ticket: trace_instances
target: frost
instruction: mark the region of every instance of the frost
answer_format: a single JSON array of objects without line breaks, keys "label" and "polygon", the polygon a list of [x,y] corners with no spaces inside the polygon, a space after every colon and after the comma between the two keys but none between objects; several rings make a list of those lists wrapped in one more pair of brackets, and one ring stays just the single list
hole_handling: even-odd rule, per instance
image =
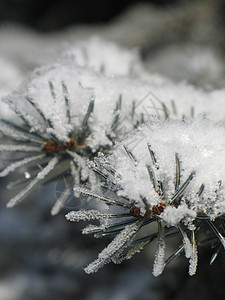
[{"label": "frost", "polygon": [[158,236],[158,248],[156,254],[154,263],[153,268],[153,275],[156,277],[160,275],[163,272],[165,264],[165,238],[162,227],[160,220],[158,223],[159,238]]},{"label": "frost", "polygon": [[[80,156],[74,152],[67,150],[67,154],[68,152],[70,156],[73,157],[74,162],[78,165],[81,171],[81,179],[84,181],[88,178],[89,174],[90,173],[86,164],[85,158],[84,160],[81,156]],[[74,171],[74,175],[76,176],[76,174]]]},{"label": "frost", "polygon": [[73,211],[69,212],[66,216],[67,219],[74,222],[90,220],[101,220],[101,219],[114,217],[116,215],[111,214],[101,213],[99,211],[95,210],[88,210],[86,211]]},{"label": "frost", "polygon": [[49,162],[46,167],[44,167],[42,171],[40,171],[34,179],[22,190],[8,202],[7,207],[12,207],[24,199],[36,186],[40,181],[44,179],[55,166],[57,164],[58,160],[58,158],[57,157],[53,157]]},{"label": "frost", "polygon": [[184,247],[185,255],[188,258],[190,258],[193,252],[192,246],[190,241],[185,231],[184,232],[180,226],[178,226],[178,228],[181,234]]},{"label": "frost", "polygon": [[104,231],[105,229],[105,225],[103,224],[99,226],[93,225],[91,224],[89,225],[82,230],[83,235],[84,234],[88,234],[93,233],[100,231]]},{"label": "frost", "polygon": [[195,234],[193,230],[192,233],[192,254],[189,261],[189,275],[191,276],[195,275],[197,267],[198,262],[198,258],[197,247],[195,239]]},{"label": "frost", "polygon": [[38,160],[44,157],[44,155],[39,155],[37,156],[26,158],[20,161],[13,163],[8,166],[3,170],[0,173],[0,177],[3,177],[7,175],[11,172],[12,172],[16,169],[27,164],[36,160]]},{"label": "frost", "polygon": [[19,145],[0,145],[0,151],[15,152],[40,152],[40,148],[38,147],[33,146]]},{"label": "frost", "polygon": [[111,198],[100,195],[99,195],[96,193],[92,191],[85,188],[79,187],[75,187],[74,190],[75,192],[82,193],[86,195],[97,199],[107,203],[108,204],[113,204],[123,207],[129,207],[124,203],[114,199],[111,199]]},{"label": "frost", "polygon": [[24,141],[31,141],[37,143],[42,143],[37,139],[32,139],[32,137],[31,136],[27,136],[25,133],[20,131],[19,128],[15,127],[14,124],[11,123],[6,121],[0,120],[0,130],[3,134],[11,137],[15,139],[15,140]]},{"label": "frost", "polygon": [[60,210],[64,207],[65,203],[68,199],[68,198],[70,195],[70,188],[66,188],[62,193],[62,195],[58,198],[57,199],[51,210],[51,215],[53,215],[53,216],[59,213]]},{"label": "frost", "polygon": [[88,274],[92,273],[97,272],[99,268],[103,267],[104,265],[108,263],[125,248],[128,247],[141,225],[140,221],[135,223],[131,225],[126,226],[123,231],[121,231],[107,247],[98,255],[98,259],[97,259],[85,268],[85,272]]},{"label": "frost", "polygon": [[20,191],[17,195],[10,199],[11,200],[7,203],[7,207],[12,207],[14,206],[24,199],[36,186],[39,182],[40,180],[36,178],[31,181],[30,182],[26,187],[26,188]]},{"label": "frost", "polygon": [[53,157],[48,163],[48,165],[41,171],[37,174],[37,179],[41,180],[45,178],[52,169],[54,169],[54,168],[58,162],[59,158],[57,157]]},{"label": "frost", "polygon": [[[225,212],[225,208],[223,204],[223,193],[224,189],[223,184],[219,185],[217,183],[225,181],[225,172],[221,165],[220,157],[225,154],[225,139],[224,141],[225,129],[223,124],[215,124],[207,120],[181,123],[183,122],[164,122],[162,121],[143,126],[117,146],[113,153],[107,157],[108,164],[121,176],[115,178],[107,172],[110,179],[119,187],[118,194],[121,196],[126,196],[131,202],[135,201],[140,208],[143,207],[143,199],[144,197],[151,208],[161,201],[158,193],[149,174],[147,165],[151,167],[157,182],[162,182],[164,195],[163,202],[167,203],[160,217],[169,224],[174,226],[183,220],[195,219],[198,214],[206,215],[210,218],[215,218],[216,216]],[[176,169],[176,153],[180,154],[179,155],[182,171],[179,175],[180,181],[179,191],[175,191],[175,182],[178,175]],[[158,168],[155,167],[148,145],[151,145],[151,148],[157,160]],[[177,198],[177,195],[185,197],[178,207],[173,205]],[[198,196],[199,190],[204,184],[204,190],[200,197]],[[135,159],[135,163],[125,148],[129,149]]]},{"label": "frost", "polygon": [[[107,194],[103,195],[84,188],[76,188],[80,193],[104,202],[109,206],[107,215],[99,211],[94,211],[94,218],[104,217],[104,223],[100,218],[100,226],[90,225],[83,230],[84,234],[94,233],[96,238],[113,234],[117,234],[113,242],[100,253],[98,258],[84,270],[88,273],[93,273],[108,262],[120,263],[139,252],[147,245],[158,237],[158,246],[153,267],[153,276],[159,276],[163,271],[165,266],[184,250],[186,256],[189,260],[189,273],[192,277],[196,272],[198,261],[197,245],[195,236],[204,222],[208,223],[221,245],[225,245],[224,238],[220,231],[221,226],[213,220],[225,214],[224,202],[224,190],[223,183],[225,179],[225,172],[221,164],[221,155],[225,155],[225,128],[223,123],[214,123],[208,120],[194,121],[167,121],[159,120],[140,127],[121,142],[117,144],[112,153],[107,155],[99,154],[95,161],[89,163],[90,168],[99,174],[108,188]],[[121,238],[121,234],[126,230],[127,226],[132,226],[137,222],[143,222],[137,232],[148,223],[158,222],[158,231],[135,240],[130,238],[129,245],[118,250],[114,242]],[[166,236],[173,229],[172,236],[180,235],[182,243],[172,256],[165,261]],[[112,217],[112,222],[108,222],[112,215],[116,217],[129,216],[127,220],[116,222]],[[80,219],[87,220],[92,218],[87,211]],[[80,212],[75,212],[74,220],[79,220]],[[217,249],[211,260],[213,262],[219,251]],[[191,231],[192,237],[190,242],[189,235]],[[115,253],[111,254],[114,248]]]}]

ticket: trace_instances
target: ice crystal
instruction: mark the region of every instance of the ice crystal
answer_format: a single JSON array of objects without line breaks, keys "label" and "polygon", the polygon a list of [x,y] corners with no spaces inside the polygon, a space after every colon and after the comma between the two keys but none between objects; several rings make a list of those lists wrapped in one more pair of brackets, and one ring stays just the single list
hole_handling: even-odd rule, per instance
[{"label": "ice crystal", "polygon": [[[161,274],[165,266],[184,250],[186,257],[190,260],[189,273],[192,277],[196,272],[198,259],[196,235],[202,227],[207,226],[211,228],[214,235],[214,240],[225,248],[225,240],[223,234],[224,228],[223,219],[225,214],[224,191],[225,172],[221,164],[221,156],[225,155],[225,128],[223,124],[215,124],[208,120],[200,121],[157,121],[142,126],[115,147],[114,151],[106,157],[100,154],[90,166],[95,171],[102,176],[102,185],[107,191],[106,195],[82,188],[78,190],[85,195],[95,198],[108,204],[107,214],[96,211],[72,212],[67,215],[68,220],[74,221],[95,219],[100,221],[100,226],[90,225],[83,230],[83,234],[94,233],[96,237],[103,236],[116,235],[116,241],[127,228],[140,221],[140,225],[130,239],[129,245],[124,248],[123,243],[120,248],[115,247],[113,255],[107,256],[108,250],[102,251],[97,260],[85,269],[87,273],[95,272],[106,263],[111,262],[118,263],[130,258],[154,240],[158,238],[158,247],[153,268],[153,275],[157,276]],[[172,256],[165,260],[165,239],[170,236],[180,236],[182,243]],[[137,236],[142,227],[148,226],[149,230],[149,235],[139,238]],[[158,222],[158,231],[152,234],[151,223]],[[218,248],[210,261],[214,261],[219,251]],[[110,254],[114,245],[113,241],[110,245]]]}]

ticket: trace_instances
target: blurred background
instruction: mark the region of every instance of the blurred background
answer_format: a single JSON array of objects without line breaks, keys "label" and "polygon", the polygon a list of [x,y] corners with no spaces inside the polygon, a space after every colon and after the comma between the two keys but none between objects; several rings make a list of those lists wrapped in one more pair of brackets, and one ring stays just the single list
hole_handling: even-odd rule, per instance
[{"label": "blurred background", "polygon": [[[121,0],[120,2],[99,0],[91,1],[83,0],[85,1],[61,0],[36,0],[32,1],[26,0],[2,0],[0,6],[1,7],[0,18],[1,22],[7,21],[14,22],[18,22],[29,26],[35,29],[43,32],[61,29],[67,26],[78,24],[109,23],[109,22],[118,15],[122,13],[129,7],[139,1],[131,0]],[[152,0],[148,1],[142,1],[142,3],[151,3],[159,7],[164,7],[169,5],[173,5],[183,1],[175,0]]]},{"label": "blurred background", "polygon": [[[12,92],[37,66],[54,61],[58,54],[74,43],[95,36],[101,37],[131,49],[136,48],[148,72],[161,74],[175,81],[185,81],[205,89],[215,89],[224,87],[225,66],[224,62],[225,46],[224,32],[225,26],[225,2],[221,0],[163,0],[141,1],[121,0],[121,2],[97,0],[93,1],[55,0],[0,0],[0,97]],[[155,252],[149,247],[131,260],[120,265],[108,265],[94,275],[86,275],[82,269],[109,243],[110,239],[97,239],[81,235],[82,224],[74,224],[65,220],[64,214],[77,205],[72,198],[63,211],[55,217],[50,216],[50,210],[60,191],[61,180],[47,185],[15,208],[9,209],[5,207],[9,194],[6,188],[9,178],[0,180],[0,300],[31,300],[50,299],[59,300],[63,299],[102,300],[128,300],[225,299],[224,280],[225,271],[224,264],[224,255],[222,251],[212,267],[208,265],[213,250],[208,247],[199,247],[200,262],[197,275],[192,278],[188,276],[188,263],[182,256],[166,268],[162,276],[154,278],[151,273]],[[0,115],[8,115],[1,102],[0,103]]]}]

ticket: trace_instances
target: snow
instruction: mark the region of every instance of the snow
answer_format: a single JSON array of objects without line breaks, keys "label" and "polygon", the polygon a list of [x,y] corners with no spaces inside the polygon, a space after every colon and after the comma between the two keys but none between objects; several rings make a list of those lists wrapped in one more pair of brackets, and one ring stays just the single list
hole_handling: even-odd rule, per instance
[{"label": "snow", "polygon": [[[143,206],[143,199],[144,197],[151,208],[162,201],[166,206],[163,212],[160,216],[164,221],[173,226],[177,225],[184,219],[187,223],[195,219],[197,215],[207,215],[212,221],[219,215],[225,213],[224,196],[224,185],[219,183],[225,181],[225,171],[221,164],[221,158],[225,153],[225,128],[223,123],[216,124],[206,120],[187,122],[175,121],[158,121],[148,125],[144,125],[133,133],[122,142],[118,144],[112,154],[107,157],[107,163],[121,176],[113,178],[109,173],[109,180],[114,182],[118,187],[117,195],[127,197],[131,204],[133,200],[141,209]],[[183,197],[177,207],[173,205],[173,200],[176,193],[175,188],[176,171],[175,158],[177,152],[179,156],[181,164],[180,190]],[[151,166],[157,180],[162,182],[164,186],[164,199],[160,197],[153,187],[148,171],[147,165]],[[158,168],[154,166],[149,150],[148,144],[150,144],[157,160]],[[136,161],[135,165],[124,147],[130,150]],[[198,192],[203,183],[205,186],[203,193],[199,197]],[[191,174],[194,174],[184,189],[185,182],[190,178]],[[103,165],[106,163],[104,157]]]},{"label": "snow", "polygon": [[70,45],[66,51],[65,50],[65,55],[69,55],[73,54],[75,56],[77,63],[81,66],[87,67],[97,72],[105,74],[107,76],[113,77],[116,76],[138,76],[143,70],[142,63],[137,49],[127,49],[120,46],[108,40],[100,38],[99,36],[93,36],[88,39],[75,42],[74,45]]},{"label": "snow", "polygon": [[[42,158],[47,158],[44,167],[33,176],[25,187],[8,202],[9,208],[22,200],[65,160],[76,185],[74,191],[77,197],[81,193],[91,198],[96,198],[108,206],[109,212],[101,212],[97,209],[74,211],[67,214],[66,218],[71,221],[81,221],[100,220],[100,226],[90,225],[82,230],[84,234],[95,233],[95,237],[101,237],[108,234],[117,234],[113,240],[85,270],[87,274],[96,272],[99,268],[110,262],[118,263],[143,249],[151,240],[143,241],[124,256],[120,256],[124,250],[129,247],[146,220],[151,221],[158,221],[158,245],[153,268],[153,276],[160,276],[165,266],[165,246],[164,225],[178,228],[186,255],[190,262],[189,275],[195,275],[198,261],[194,221],[200,216],[207,217],[214,232],[224,247],[224,237],[212,223],[218,216],[225,213],[224,192],[225,171],[220,159],[225,156],[225,113],[222,108],[224,101],[225,89],[210,91],[196,88],[184,82],[175,83],[159,75],[149,74],[143,69],[136,50],[130,51],[97,38],[78,42],[55,62],[36,69],[24,83],[15,91],[3,98],[25,125],[22,129],[12,124],[2,121],[0,127],[2,133],[16,140],[18,144],[0,145],[0,152],[24,152],[24,157],[8,165],[0,172],[0,176],[5,176],[17,169],[38,160],[41,166]],[[68,186],[52,207],[52,215],[57,214],[67,201],[69,193]],[[108,185],[108,192],[98,194],[97,180],[92,170],[103,175]],[[43,142],[54,141],[63,153],[52,152],[43,154]],[[77,151],[66,148],[72,137],[79,146]],[[185,226],[192,232],[192,243],[187,234],[181,227]],[[92,159],[100,151],[104,151],[93,162],[89,162],[89,169],[86,159]],[[92,190],[80,186],[80,182],[88,182]],[[38,156],[27,156],[33,152],[39,152]],[[133,207],[136,211],[136,215],[131,213]],[[129,215],[129,220],[123,220]],[[113,220],[119,218],[118,223]]]},{"label": "snow", "polygon": [[[120,140],[135,127],[142,122],[150,121],[156,118],[169,118],[174,119],[206,117],[213,120],[225,120],[225,114],[221,109],[225,94],[225,90],[218,90],[218,92],[207,92],[190,86],[185,83],[174,83],[162,77],[151,75],[145,80],[130,78],[126,76],[106,76],[86,67],[80,66],[73,55],[63,56],[55,63],[36,70],[30,77],[18,90],[4,99],[26,120],[31,127],[31,132],[39,131],[45,132],[49,135],[54,135],[61,141],[67,141],[70,133],[78,130],[84,119],[91,101],[94,101],[94,107],[89,119],[90,133],[86,140],[87,144],[95,151],[99,145],[112,145],[111,139]],[[46,124],[38,111],[50,122],[51,126]],[[123,60],[123,54],[118,60],[118,66]],[[68,111],[71,117],[71,123],[68,119]]]}]

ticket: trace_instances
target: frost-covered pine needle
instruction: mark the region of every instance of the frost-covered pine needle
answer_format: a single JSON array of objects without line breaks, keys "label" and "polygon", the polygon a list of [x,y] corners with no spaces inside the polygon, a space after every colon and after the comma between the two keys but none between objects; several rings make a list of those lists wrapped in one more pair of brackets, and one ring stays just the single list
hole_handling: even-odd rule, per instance
[{"label": "frost-covered pine needle", "polygon": [[159,231],[158,238],[158,248],[157,250],[155,259],[153,267],[153,275],[157,277],[158,276],[163,272],[165,263],[165,246],[166,246],[165,242],[165,238],[161,222],[161,220],[159,220],[158,223],[158,233]]},{"label": "frost-covered pine needle", "polygon": [[118,217],[118,215],[116,214],[102,213],[97,210],[90,210],[84,211],[86,210],[82,210],[78,211],[73,211],[69,212],[66,216],[67,219],[73,222],[77,222],[83,220],[81,221],[99,220],[107,218],[111,218]]},{"label": "frost-covered pine needle", "polygon": [[30,163],[31,162],[42,159],[46,155],[42,154],[40,155],[39,155],[32,157],[25,158],[20,161],[18,161],[9,165],[4,169],[0,172],[0,177],[2,177],[7,176],[7,175],[15,170],[20,167]]},{"label": "frost-covered pine needle", "polygon": [[58,198],[57,199],[51,210],[51,213],[53,216],[59,213],[60,210],[64,207],[65,203],[68,199],[68,198],[70,195],[71,188],[69,187],[67,187],[62,193],[60,197]]},{"label": "frost-covered pine needle", "polygon": [[141,221],[136,221],[135,223],[126,226],[114,239],[98,256],[98,259],[97,259],[85,268],[85,272],[89,274],[92,273],[97,272],[99,268],[103,267],[106,264],[113,260],[114,256],[116,257],[116,255],[120,254],[125,248],[129,246],[129,245],[132,241],[135,235],[139,229],[142,223]]},{"label": "frost-covered pine needle", "polygon": [[192,252],[193,252],[191,243],[188,237],[186,232],[180,227],[182,226],[177,225],[179,226],[177,226],[180,233],[181,233],[182,239],[183,244],[186,258],[190,258],[192,254]]},{"label": "frost-covered pine needle", "polygon": [[198,261],[198,255],[196,241],[195,237],[195,233],[196,232],[192,231],[192,254],[189,261],[189,275],[192,276],[196,274]]}]

